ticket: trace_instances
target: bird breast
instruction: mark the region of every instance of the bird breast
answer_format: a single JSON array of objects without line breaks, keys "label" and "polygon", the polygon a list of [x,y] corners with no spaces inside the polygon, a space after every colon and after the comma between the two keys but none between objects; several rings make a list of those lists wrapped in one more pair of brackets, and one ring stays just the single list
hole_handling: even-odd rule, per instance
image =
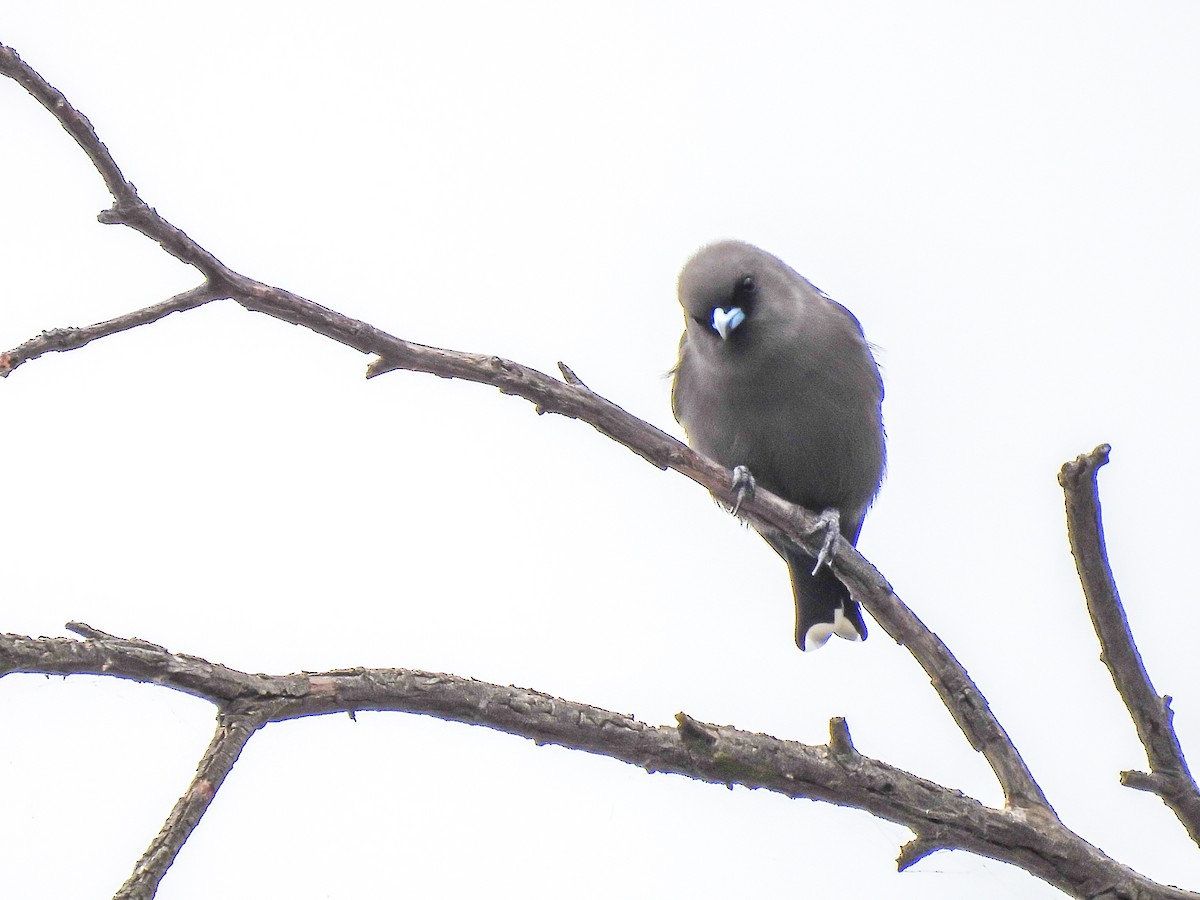
[{"label": "bird breast", "polygon": [[[863,343],[828,348],[803,360],[747,354],[733,365],[700,365],[704,379],[690,378],[688,352],[681,360],[677,415],[695,448],[725,466],[747,465],[761,486],[793,502],[818,510],[832,506],[849,513],[867,507],[880,481],[884,462],[880,415],[881,389],[877,370]],[[717,352],[739,349],[722,344],[708,347]]]}]

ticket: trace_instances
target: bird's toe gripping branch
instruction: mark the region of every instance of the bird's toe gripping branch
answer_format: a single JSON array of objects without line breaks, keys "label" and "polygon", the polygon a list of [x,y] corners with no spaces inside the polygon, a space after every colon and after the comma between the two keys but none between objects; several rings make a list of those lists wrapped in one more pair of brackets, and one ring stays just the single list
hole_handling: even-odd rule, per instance
[{"label": "bird's toe gripping branch", "polygon": [[835,508],[826,508],[820,515],[814,534],[824,530],[824,537],[822,546],[811,574],[815,576],[823,565],[829,565],[836,555],[835,545],[837,537],[840,531],[840,512]]},{"label": "bird's toe gripping branch", "polygon": [[747,499],[752,499],[756,490],[756,482],[749,469],[743,465],[737,465],[731,471],[732,486],[736,496],[736,500],[730,514],[737,516],[741,506]]}]

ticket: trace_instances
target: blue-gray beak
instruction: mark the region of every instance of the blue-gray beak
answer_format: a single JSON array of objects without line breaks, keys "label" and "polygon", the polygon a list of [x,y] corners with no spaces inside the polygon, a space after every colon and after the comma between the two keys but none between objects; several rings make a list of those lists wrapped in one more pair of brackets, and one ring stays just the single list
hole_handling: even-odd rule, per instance
[{"label": "blue-gray beak", "polygon": [[714,308],[712,316],[712,326],[718,332],[722,339],[727,339],[730,333],[740,325],[745,320],[745,312],[739,307],[732,307],[727,310],[719,308]]}]

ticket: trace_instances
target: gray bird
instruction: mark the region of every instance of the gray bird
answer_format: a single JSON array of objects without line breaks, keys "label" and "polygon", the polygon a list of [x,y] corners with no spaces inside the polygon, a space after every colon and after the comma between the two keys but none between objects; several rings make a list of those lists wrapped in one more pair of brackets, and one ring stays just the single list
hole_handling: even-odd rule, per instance
[{"label": "gray bird", "polygon": [[[879,371],[857,318],[777,258],[745,242],[723,241],[703,248],[682,268],[678,288],[686,319],[672,390],[672,408],[694,449],[735,471],[735,483],[758,485],[797,505],[820,512],[831,542],[837,529],[852,545],[857,541],[866,513],[882,481],[886,463],[881,411],[883,388]],[[832,634],[855,641],[867,637],[859,605],[827,567],[776,533],[763,532],[763,536],[789,565],[797,613],[796,642],[803,651],[821,647]]]}]

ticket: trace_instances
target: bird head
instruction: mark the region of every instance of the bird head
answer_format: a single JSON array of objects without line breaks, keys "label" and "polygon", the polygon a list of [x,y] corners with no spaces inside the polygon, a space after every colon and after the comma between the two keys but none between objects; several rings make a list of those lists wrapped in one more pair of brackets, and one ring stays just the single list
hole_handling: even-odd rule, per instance
[{"label": "bird head", "polygon": [[712,352],[750,352],[753,345],[763,343],[756,335],[773,334],[785,341],[803,341],[802,335],[811,330],[822,331],[817,320],[830,318],[834,307],[833,321],[843,318],[857,329],[857,320],[813,285],[776,257],[752,245],[738,241],[728,240],[708,245],[697,252],[683,268],[678,281],[679,300],[684,309],[687,332],[697,349],[707,345]]},{"label": "bird head", "polygon": [[772,266],[777,260],[753,246],[737,241],[723,241],[705,247],[691,259],[679,276],[679,301],[683,306],[689,330],[699,330],[723,343],[742,337],[749,322],[755,318],[763,283],[769,284],[773,275]]}]

